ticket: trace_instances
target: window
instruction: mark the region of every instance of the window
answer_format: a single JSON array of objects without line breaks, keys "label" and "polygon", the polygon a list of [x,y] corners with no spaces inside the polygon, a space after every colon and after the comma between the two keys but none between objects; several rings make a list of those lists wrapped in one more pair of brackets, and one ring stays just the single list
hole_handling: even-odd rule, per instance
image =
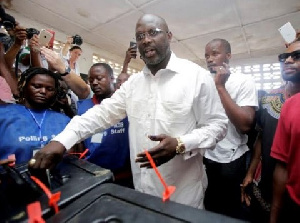
[{"label": "window", "polygon": [[237,73],[241,72],[247,75],[251,75],[254,79],[256,84],[256,88],[259,90],[260,89],[265,90],[269,90],[278,88],[284,83],[281,77],[280,68],[280,64],[278,63],[275,63],[271,64],[262,64],[248,65],[232,67],[231,70],[233,72],[237,72]]}]

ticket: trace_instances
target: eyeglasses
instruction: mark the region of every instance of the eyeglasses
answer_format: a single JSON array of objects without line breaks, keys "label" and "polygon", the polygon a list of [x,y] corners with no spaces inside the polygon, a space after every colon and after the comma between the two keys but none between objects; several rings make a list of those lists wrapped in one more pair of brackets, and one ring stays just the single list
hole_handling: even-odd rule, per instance
[{"label": "eyeglasses", "polygon": [[142,41],[146,36],[147,34],[147,36],[152,38],[157,36],[160,33],[164,32],[168,33],[170,31],[165,31],[158,28],[154,28],[156,29],[150,29],[149,31],[142,33],[136,33],[136,40],[138,41]]},{"label": "eyeglasses", "polygon": [[285,62],[287,58],[291,57],[294,61],[300,60],[300,50],[296,50],[298,51],[294,51],[290,53],[284,53],[279,55],[278,58],[279,62]]}]

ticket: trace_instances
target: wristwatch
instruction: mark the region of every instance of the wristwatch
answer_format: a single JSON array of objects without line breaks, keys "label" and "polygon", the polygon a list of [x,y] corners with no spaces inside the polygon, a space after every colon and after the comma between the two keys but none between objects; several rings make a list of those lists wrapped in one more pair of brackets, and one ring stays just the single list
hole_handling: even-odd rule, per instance
[{"label": "wristwatch", "polygon": [[185,152],[185,146],[179,137],[176,138],[176,139],[178,143],[176,147],[176,154],[184,154]]},{"label": "wristwatch", "polygon": [[68,66],[65,70],[65,72],[60,74],[60,76],[65,76],[67,75],[71,72],[71,68],[69,67]]}]

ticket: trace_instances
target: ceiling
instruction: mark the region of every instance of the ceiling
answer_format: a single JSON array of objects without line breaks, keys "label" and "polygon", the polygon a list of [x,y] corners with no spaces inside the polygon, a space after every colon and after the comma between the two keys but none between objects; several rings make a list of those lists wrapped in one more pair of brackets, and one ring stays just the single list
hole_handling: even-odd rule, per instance
[{"label": "ceiling", "polygon": [[[129,45],[129,41],[133,39],[135,32],[135,24],[139,17],[145,13],[157,14],[166,19],[173,36],[171,48],[179,57],[186,58],[205,67],[204,54],[204,48],[207,42],[214,38],[225,38],[231,43],[233,56],[230,64],[238,65],[276,62],[278,54],[284,51],[284,42],[277,29],[288,21],[296,28],[300,29],[300,0],[195,0],[62,0],[13,0],[11,10],[52,27],[67,34],[78,34],[82,36],[85,42],[96,46],[122,58]],[[143,63],[139,58],[137,62],[142,67]]]}]

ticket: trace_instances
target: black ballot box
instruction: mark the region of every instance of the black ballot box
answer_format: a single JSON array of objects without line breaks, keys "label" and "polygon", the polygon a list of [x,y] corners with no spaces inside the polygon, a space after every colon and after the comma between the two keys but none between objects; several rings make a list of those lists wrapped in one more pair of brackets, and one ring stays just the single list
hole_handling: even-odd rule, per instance
[{"label": "black ballot box", "polygon": [[[43,190],[33,181],[31,177],[34,171],[28,171],[28,164],[21,164],[12,168],[7,166],[0,171],[0,222],[27,222],[28,216],[26,209],[27,205],[35,201],[40,201],[43,217],[45,220],[52,215],[54,215],[54,210],[49,205],[49,199]],[[57,202],[59,209],[63,208],[73,202],[78,198],[99,185],[103,183],[112,181],[113,175],[111,171],[104,169],[85,160],[81,160],[73,156],[66,155],[59,164],[46,175],[48,179],[43,179],[51,192],[53,194],[59,191],[61,192],[59,201]],[[37,175],[35,176],[40,179],[44,177],[39,178]]]},{"label": "black ballot box", "polygon": [[103,223],[105,222],[114,223],[165,223],[188,222],[211,223],[237,223],[242,221],[203,210],[201,210],[170,201],[162,202],[161,198],[138,192],[132,189],[109,183],[98,186],[63,209],[58,213],[48,219],[44,219],[49,223],[66,222]]}]

